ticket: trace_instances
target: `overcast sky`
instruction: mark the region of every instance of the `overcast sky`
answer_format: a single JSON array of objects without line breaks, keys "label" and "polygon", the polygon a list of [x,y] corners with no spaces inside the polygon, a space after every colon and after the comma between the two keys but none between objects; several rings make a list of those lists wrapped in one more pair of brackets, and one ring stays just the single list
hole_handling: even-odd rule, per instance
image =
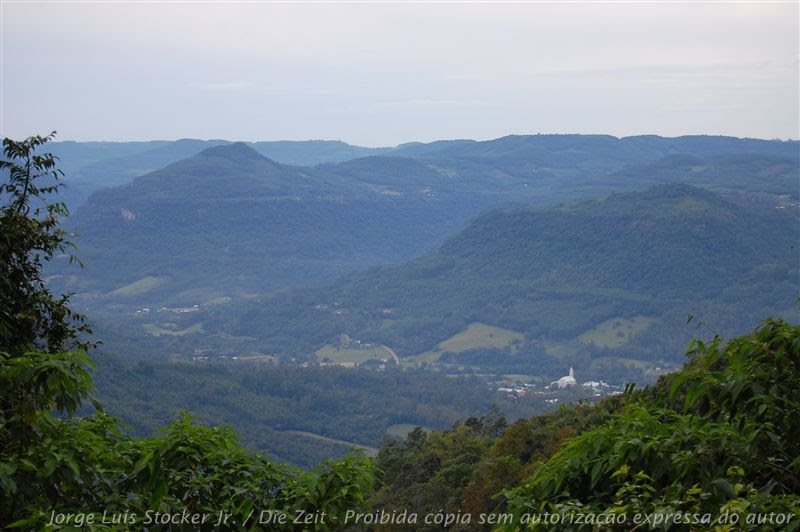
[{"label": "overcast sky", "polygon": [[797,139],[800,135],[800,41],[798,1],[785,2],[449,3],[406,2],[378,3],[41,2],[0,0],[2,25],[0,134],[14,138],[58,130],[58,140],[135,140],[220,137],[228,140],[338,139],[368,147],[449,138],[489,139],[514,133],[605,133],[619,136],[705,134]]}]

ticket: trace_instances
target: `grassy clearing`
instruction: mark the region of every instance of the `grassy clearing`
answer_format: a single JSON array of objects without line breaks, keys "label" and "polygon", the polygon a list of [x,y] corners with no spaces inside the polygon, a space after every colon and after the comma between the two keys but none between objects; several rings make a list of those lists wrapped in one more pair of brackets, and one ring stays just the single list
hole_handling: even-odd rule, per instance
[{"label": "grassy clearing", "polygon": [[486,348],[493,348],[502,349],[509,347],[512,353],[516,352],[517,346],[524,341],[524,334],[503,328],[476,322],[469,325],[467,329],[437,344],[436,349],[416,355],[402,358],[405,365],[418,365],[424,363],[432,364],[438,362],[442,354],[446,352],[459,353],[473,349]]},{"label": "grassy clearing", "polygon": [[638,316],[631,318],[613,318],[603,322],[579,336],[578,340],[585,344],[593,344],[599,347],[610,348],[614,348],[619,347],[629,342],[634,335],[644,330],[658,322],[657,318],[650,318],[643,316]]},{"label": "grassy clearing", "polygon": [[201,322],[180,330],[173,330],[164,328],[154,324],[147,324],[143,326],[146,332],[153,336],[169,335],[170,336],[181,336],[192,333],[203,332],[202,322]]},{"label": "grassy clearing", "polygon": [[511,330],[476,322],[469,325],[466,330],[438,344],[436,351],[443,352],[452,352],[457,353],[478,348],[497,348],[502,349],[506,347],[511,347],[513,353],[516,349],[516,345],[524,341],[524,335]]},{"label": "grassy clearing", "polygon": [[550,356],[563,360],[573,356],[577,353],[577,351],[574,345],[567,343],[545,342],[544,345],[546,353]]},{"label": "grassy clearing", "polygon": [[412,357],[418,362],[436,362],[443,352],[461,353],[472,349],[487,348],[503,349],[507,347],[511,348],[513,354],[516,350],[518,345],[524,341],[524,334],[507,329],[476,322],[469,325],[467,329],[438,344],[435,350]]},{"label": "grassy clearing", "polygon": [[386,350],[379,346],[358,349],[356,348],[341,348],[328,344],[321,348],[315,352],[318,361],[321,362],[328,360],[334,363],[354,363],[358,364],[370,360],[391,360],[391,356]]},{"label": "grassy clearing", "polygon": [[119,288],[108,293],[108,295],[113,297],[118,296],[128,296],[137,295],[159,287],[166,283],[167,279],[163,277],[147,276],[125,286]]}]

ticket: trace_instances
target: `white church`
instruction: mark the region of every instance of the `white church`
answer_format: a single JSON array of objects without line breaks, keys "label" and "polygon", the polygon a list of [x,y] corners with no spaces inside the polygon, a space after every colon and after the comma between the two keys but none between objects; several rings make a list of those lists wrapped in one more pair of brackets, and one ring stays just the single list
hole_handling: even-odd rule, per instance
[{"label": "white church", "polygon": [[576,380],[574,376],[574,372],[573,367],[569,367],[569,374],[551,383],[551,386],[555,385],[559,388],[564,388],[570,386],[574,386],[577,384]]}]

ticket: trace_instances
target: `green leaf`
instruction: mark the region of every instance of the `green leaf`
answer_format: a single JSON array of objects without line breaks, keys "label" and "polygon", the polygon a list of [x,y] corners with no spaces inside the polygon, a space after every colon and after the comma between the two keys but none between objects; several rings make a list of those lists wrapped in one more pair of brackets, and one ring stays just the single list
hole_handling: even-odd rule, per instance
[{"label": "green leaf", "polygon": [[711,482],[711,485],[715,487],[729,498],[735,498],[737,495],[733,487],[729,484],[727,480],[723,478],[717,478]]},{"label": "green leaf", "polygon": [[166,493],[167,486],[165,480],[160,478],[156,483],[153,492],[153,496],[152,505],[157,506],[161,501]]},{"label": "green leaf", "polygon": [[98,400],[93,396],[91,396],[90,399],[91,403],[95,409],[99,412],[105,412],[103,407],[99,400]]},{"label": "green leaf", "polygon": [[597,482],[601,474],[604,470],[605,462],[598,460],[592,468],[591,475],[591,487],[594,488],[597,484]]}]

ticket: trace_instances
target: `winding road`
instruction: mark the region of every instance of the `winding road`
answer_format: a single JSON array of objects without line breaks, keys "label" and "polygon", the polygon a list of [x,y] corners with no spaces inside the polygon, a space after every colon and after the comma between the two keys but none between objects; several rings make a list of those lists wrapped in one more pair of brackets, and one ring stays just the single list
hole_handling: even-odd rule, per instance
[{"label": "winding road", "polygon": [[393,358],[395,362],[399,367],[400,364],[400,360],[399,358],[393,350],[387,346],[383,345],[380,346],[389,353]]}]

